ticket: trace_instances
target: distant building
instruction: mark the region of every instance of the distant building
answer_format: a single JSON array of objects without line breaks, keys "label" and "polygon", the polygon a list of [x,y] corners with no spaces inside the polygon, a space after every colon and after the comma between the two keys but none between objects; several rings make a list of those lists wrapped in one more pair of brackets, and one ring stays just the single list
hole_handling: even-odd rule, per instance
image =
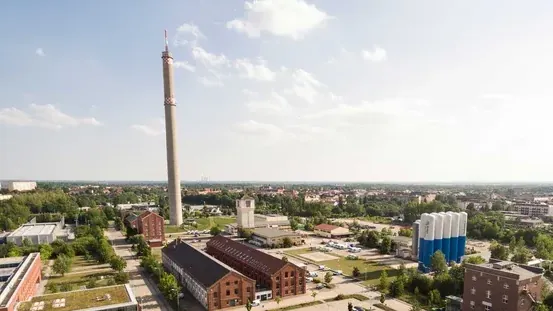
[{"label": "distant building", "polygon": [[237,224],[238,228],[251,229],[255,228],[254,212],[255,208],[255,200],[248,196],[243,196],[240,200],[236,200],[237,220]]},{"label": "distant building", "polygon": [[277,229],[271,228],[256,228],[253,232],[252,237],[250,243],[259,245],[260,246],[278,246],[283,244],[285,238],[289,238],[293,245],[300,245],[302,241],[301,235],[291,231],[285,231]]},{"label": "distant building", "polygon": [[37,186],[37,182],[19,181],[10,181],[5,183],[5,188],[9,190],[8,191],[12,192],[13,191],[17,191],[22,192],[35,190]]},{"label": "distant building", "polygon": [[516,203],[513,207],[517,213],[525,215],[532,217],[538,217],[553,216],[553,205],[549,205],[544,203]]},{"label": "distant building", "polygon": [[[270,228],[287,229],[291,229],[290,222],[287,216],[272,214],[264,215],[258,214],[254,214],[254,218],[253,227],[249,229],[258,228]],[[231,235],[237,234],[239,226],[238,224],[226,224],[224,231]]]},{"label": "distant building", "polygon": [[348,236],[352,234],[349,230],[349,229],[334,225],[326,224],[320,224],[314,227],[314,233],[322,237],[331,238],[336,238],[341,237]]},{"label": "distant building", "polygon": [[295,265],[289,262],[285,261],[236,241],[218,235],[212,238],[206,245],[207,247],[206,252],[245,275],[256,281],[256,287],[255,298],[263,300],[277,297],[284,297],[302,294],[306,293],[306,289],[305,276],[306,270]]},{"label": "distant building", "polygon": [[7,200],[11,199],[13,196],[14,195],[0,195],[0,201]]},{"label": "distant building", "polygon": [[162,262],[165,268],[173,274],[182,285],[185,288],[191,293],[200,304],[209,311],[227,308],[246,304],[248,300],[253,301],[255,290],[255,281],[238,272],[225,264],[179,239],[177,239],[162,249]]},{"label": "distant building", "polygon": [[164,218],[157,214],[149,211],[145,211],[137,217],[136,222],[136,226],[138,233],[144,236],[144,238],[148,243],[151,247],[161,246],[165,240],[164,222]]},{"label": "distant building", "polygon": [[542,277],[544,269],[522,265],[518,265],[514,263],[505,261],[491,260],[490,263],[478,264],[465,264],[464,289],[462,308],[463,311],[469,311],[473,310],[480,311],[500,310],[507,311],[527,311],[532,310],[535,304],[542,299],[541,294],[543,283]]},{"label": "distant building", "polygon": [[58,239],[66,240],[74,238],[72,233],[67,229],[64,230],[64,217],[59,222],[37,223],[33,220],[30,222],[22,225],[17,229],[6,236],[6,241],[18,245],[22,245],[24,240],[28,240],[31,244],[49,244]]},{"label": "distant building", "polygon": [[412,252],[413,259],[417,260],[418,259],[419,241],[419,234],[420,220],[417,220],[413,223],[412,228]]},{"label": "distant building", "polygon": [[38,285],[41,281],[42,266],[40,257],[40,253],[32,253],[24,257],[4,258],[0,259],[0,311],[13,311],[18,303],[22,301],[26,301],[35,295]]}]

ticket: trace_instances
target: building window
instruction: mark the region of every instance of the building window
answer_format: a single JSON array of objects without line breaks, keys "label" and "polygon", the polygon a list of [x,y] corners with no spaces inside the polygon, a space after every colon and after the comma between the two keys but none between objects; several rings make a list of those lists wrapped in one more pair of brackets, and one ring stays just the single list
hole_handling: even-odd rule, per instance
[{"label": "building window", "polygon": [[288,272],[285,272],[285,278],[288,278]]},{"label": "building window", "polygon": [[214,298],[217,298],[218,294],[217,292],[214,292],[213,295]]},{"label": "building window", "polygon": [[236,286],[238,284],[238,280],[237,279],[234,283]]},{"label": "building window", "polygon": [[229,286],[230,284],[230,282],[226,282],[226,286]]},{"label": "building window", "polygon": [[509,286],[506,282],[503,287],[505,288],[503,289],[509,289]]},{"label": "building window", "polygon": [[507,295],[503,295],[502,298],[503,303],[506,303],[504,304],[508,303],[508,296]]},{"label": "building window", "polygon": [[484,306],[485,311],[490,311],[491,309],[491,307],[487,305]]},{"label": "building window", "polygon": [[487,281],[488,286],[489,285],[493,284],[492,283],[492,282],[489,278]]},{"label": "building window", "polygon": [[285,290],[285,294],[287,295],[288,294],[288,290]]},{"label": "building window", "polygon": [[294,277],[295,276],[295,272],[293,271],[291,271],[291,277]]},{"label": "building window", "polygon": [[226,291],[226,295],[229,296],[230,296],[230,290],[227,289]]},{"label": "building window", "polygon": [[476,276],[472,276],[472,281],[476,281],[477,280]]},{"label": "building window", "polygon": [[252,290],[250,289],[252,288],[248,287],[246,289],[248,293]]},{"label": "building window", "polygon": [[475,302],[474,301],[470,301],[470,308],[473,309],[475,308]]},{"label": "building window", "polygon": [[285,281],[285,282],[284,286],[287,287],[288,285],[288,281]]},{"label": "building window", "polygon": [[238,295],[239,290],[236,288],[234,290],[234,294],[237,295]]},{"label": "building window", "polygon": [[474,295],[476,291],[475,288],[472,288],[471,290],[471,294]]},{"label": "building window", "polygon": [[492,291],[488,290],[486,292],[486,297],[489,299],[491,299],[491,292]]}]

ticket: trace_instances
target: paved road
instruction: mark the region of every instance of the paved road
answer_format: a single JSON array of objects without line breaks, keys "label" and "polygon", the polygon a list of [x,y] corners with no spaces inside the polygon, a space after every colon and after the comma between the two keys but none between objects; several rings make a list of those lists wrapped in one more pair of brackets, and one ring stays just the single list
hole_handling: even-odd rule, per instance
[{"label": "paved road", "polygon": [[111,242],[117,255],[122,257],[126,260],[127,264],[125,271],[130,273],[130,285],[137,299],[142,306],[143,310],[150,310],[154,311],[167,310],[174,310],[167,302],[151,279],[141,271],[139,260],[135,260],[133,253],[130,251],[131,245],[127,244],[122,233],[111,228],[106,231],[106,235]]}]

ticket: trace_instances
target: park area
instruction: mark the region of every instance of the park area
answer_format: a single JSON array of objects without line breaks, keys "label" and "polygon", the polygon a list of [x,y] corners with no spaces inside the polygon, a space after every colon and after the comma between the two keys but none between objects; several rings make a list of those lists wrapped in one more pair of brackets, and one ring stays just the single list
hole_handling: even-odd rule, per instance
[{"label": "park area", "polygon": [[181,226],[167,225],[165,227],[165,232],[166,234],[183,232],[193,230],[208,230],[217,225],[220,229],[224,229],[224,225],[235,223],[237,218],[233,217],[227,217],[221,216],[219,217],[215,217],[199,218],[195,219],[195,225],[192,223],[188,224],[186,223]]},{"label": "park area", "polygon": [[95,289],[47,295],[35,297],[30,301],[21,303],[18,308],[19,311],[29,311],[34,307],[39,307],[40,310],[47,311],[53,310],[60,311],[79,310],[104,306],[107,305],[118,304],[130,302],[130,298],[124,285],[118,285],[120,286],[106,287]]},{"label": "park area", "polygon": [[334,270],[341,270],[344,275],[348,276],[352,276],[354,267],[358,268],[360,272],[358,279],[363,280],[363,283],[367,285],[374,285],[378,284],[380,276],[383,270],[385,269],[391,282],[397,274],[397,270],[389,266],[380,264],[374,261],[359,259],[350,259],[334,254],[324,253],[317,251],[312,251],[308,248],[302,248],[304,249],[299,249],[284,251],[285,254],[295,258],[310,262],[316,265],[324,265],[327,269]]},{"label": "park area", "polygon": [[111,285],[115,285],[115,281],[114,279],[115,273],[108,264],[99,264],[94,260],[88,260],[83,257],[85,256],[77,256],[72,260],[71,271],[62,276],[58,274],[50,274],[46,287],[45,293],[50,293],[63,292],[85,288],[97,287]]}]

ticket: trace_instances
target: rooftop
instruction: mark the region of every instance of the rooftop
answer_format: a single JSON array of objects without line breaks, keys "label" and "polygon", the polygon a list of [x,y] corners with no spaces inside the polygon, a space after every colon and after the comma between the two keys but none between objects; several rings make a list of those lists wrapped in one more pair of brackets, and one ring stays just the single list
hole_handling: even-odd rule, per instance
[{"label": "rooftop", "polygon": [[264,273],[272,275],[284,267],[288,263],[284,261],[268,254],[250,247],[246,245],[219,235],[212,238],[207,244],[208,249],[211,247],[238,259],[248,264],[252,268]]},{"label": "rooftop", "polygon": [[492,273],[495,271],[502,273],[507,273],[520,280],[528,279],[533,278],[539,276],[543,274],[543,269],[524,265],[516,264],[512,262],[496,260],[492,260],[488,263],[478,264],[466,264],[467,269],[483,270],[488,273]]},{"label": "rooftop", "polygon": [[[30,311],[34,306],[43,305],[43,311],[74,311],[78,310],[82,311],[89,310],[91,311],[104,306],[113,306],[113,308],[136,304],[136,300],[128,284],[126,285],[120,285],[84,290],[59,293],[40,296],[36,296],[29,301],[20,303],[16,308],[17,311]],[[56,303],[61,306],[56,307],[52,306]]]},{"label": "rooftop", "polygon": [[315,229],[322,231],[329,232],[333,230],[341,227],[335,225],[327,224],[320,224],[316,226],[315,225]]},{"label": "rooftop", "polygon": [[175,240],[162,249],[162,252],[183,269],[192,277],[202,284],[203,284],[206,289],[210,287],[223,277],[232,271],[237,272],[230,267],[204,252],[184,242],[177,240]]},{"label": "rooftop", "polygon": [[53,233],[56,227],[56,225],[51,223],[45,223],[43,224],[40,223],[36,224],[25,224],[20,227],[8,236],[27,236],[44,235]]},{"label": "rooftop", "polygon": [[296,233],[291,231],[285,231],[272,228],[256,228],[253,233],[259,236],[267,238],[274,238],[292,236],[298,236],[300,235]]}]

